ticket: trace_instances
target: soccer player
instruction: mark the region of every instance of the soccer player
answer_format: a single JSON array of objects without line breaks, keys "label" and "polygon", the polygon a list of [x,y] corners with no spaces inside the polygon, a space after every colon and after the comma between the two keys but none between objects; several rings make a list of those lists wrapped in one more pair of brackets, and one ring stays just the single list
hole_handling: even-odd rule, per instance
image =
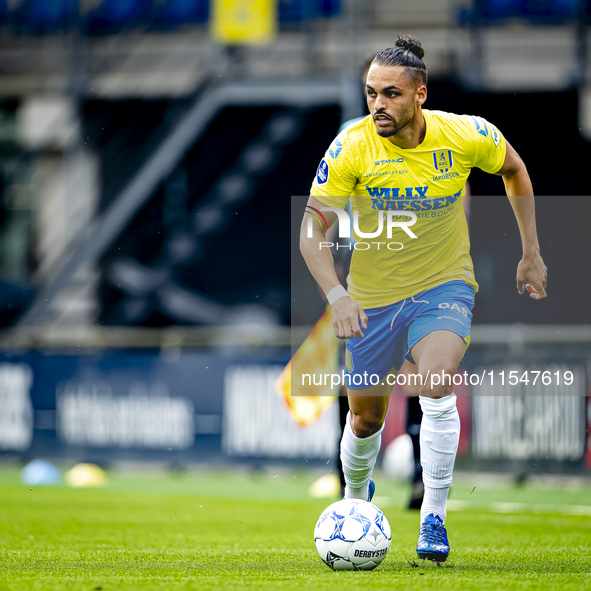
[{"label": "soccer player", "polygon": [[[416,364],[421,379],[420,402],[423,413],[420,441],[425,492],[421,512],[417,552],[420,557],[444,562],[450,550],[445,527],[446,506],[461,429],[451,382],[468,345],[474,293],[478,286],[474,278],[465,216],[462,207],[466,180],[473,167],[501,176],[521,233],[523,255],[517,267],[517,290],[537,300],[546,297],[546,268],[539,252],[532,186],[524,163],[495,126],[479,117],[422,109],[427,96],[424,50],[416,37],[399,35],[394,47],[378,52],[367,75],[366,94],[370,115],[338,135],[319,165],[302,225],[300,248],[310,270],[332,306],[335,336],[347,339],[346,366],[350,412],[341,443],[341,456],[346,483],[345,498],[371,499],[375,488],[371,475],[378,453],[392,385],[387,383],[407,359]],[[350,198],[353,212],[356,244],[347,281],[348,291],[339,283],[324,233],[336,222]]]},{"label": "soccer player", "polygon": [[[422,468],[420,462],[420,426],[423,414],[419,402],[419,384],[406,382],[402,387],[404,393],[407,398],[406,432],[411,439],[413,448],[414,469],[411,481],[411,494],[407,505],[408,509],[421,509],[424,493],[424,487],[422,477]],[[348,403],[343,396],[339,396],[338,402],[339,408],[339,417],[342,435],[346,427],[346,418],[349,410]],[[341,273],[344,263],[349,263],[351,252],[345,249],[338,252],[340,260],[338,264],[335,260],[335,267],[339,281],[341,283]],[[405,375],[416,374],[416,366],[406,359],[398,372]],[[467,182],[463,200],[463,206],[467,219],[470,215],[470,197],[469,184]],[[365,62],[362,73],[362,80],[364,91],[368,73],[375,56],[373,56]],[[339,134],[352,125],[364,119],[364,117],[359,117],[344,122],[339,129]],[[339,456],[338,466],[341,488],[344,494],[345,487],[344,474],[342,468],[342,463]],[[350,202],[345,210],[350,214]],[[346,384],[341,388],[346,391]]]}]

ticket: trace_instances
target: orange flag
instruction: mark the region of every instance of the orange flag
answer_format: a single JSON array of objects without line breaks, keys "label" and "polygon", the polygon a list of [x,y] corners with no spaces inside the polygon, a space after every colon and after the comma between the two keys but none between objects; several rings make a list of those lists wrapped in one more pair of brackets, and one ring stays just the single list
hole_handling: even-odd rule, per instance
[{"label": "orange flag", "polygon": [[300,427],[305,427],[315,422],[334,402],[335,398],[338,394],[338,387],[331,388],[330,379],[326,385],[302,384],[302,374],[309,374],[313,376],[328,374],[336,374],[338,370],[338,362],[339,342],[333,332],[331,307],[327,305],[326,310],[287,365],[275,383],[275,389],[282,396],[290,414]]}]

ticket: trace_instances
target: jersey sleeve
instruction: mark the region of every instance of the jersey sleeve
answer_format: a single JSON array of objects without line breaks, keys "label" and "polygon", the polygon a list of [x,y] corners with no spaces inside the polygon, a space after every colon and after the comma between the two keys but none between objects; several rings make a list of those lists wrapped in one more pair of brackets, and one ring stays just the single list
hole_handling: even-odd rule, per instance
[{"label": "jersey sleeve", "polygon": [[311,195],[329,207],[345,208],[352,192],[357,182],[357,169],[354,156],[346,134],[341,133],[333,142],[325,154],[319,165],[310,191]]},{"label": "jersey sleeve", "polygon": [[479,168],[488,173],[495,173],[499,171],[504,164],[506,153],[506,142],[504,137],[496,127],[482,118],[473,116],[471,119],[474,142],[474,162],[473,166]]}]

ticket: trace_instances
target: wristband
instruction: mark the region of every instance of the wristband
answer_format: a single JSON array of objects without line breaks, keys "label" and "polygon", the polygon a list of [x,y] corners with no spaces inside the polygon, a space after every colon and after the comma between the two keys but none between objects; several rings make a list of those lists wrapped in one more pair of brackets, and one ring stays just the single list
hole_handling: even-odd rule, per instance
[{"label": "wristband", "polygon": [[333,306],[335,302],[344,297],[350,297],[347,291],[342,285],[338,285],[329,291],[326,297],[330,305]]}]

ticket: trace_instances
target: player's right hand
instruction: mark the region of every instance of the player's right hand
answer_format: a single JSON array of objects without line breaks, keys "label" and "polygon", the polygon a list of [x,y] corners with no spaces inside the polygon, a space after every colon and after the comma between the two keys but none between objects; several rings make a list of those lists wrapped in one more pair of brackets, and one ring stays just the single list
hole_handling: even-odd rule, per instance
[{"label": "player's right hand", "polygon": [[341,339],[346,339],[357,336],[361,338],[365,336],[360,328],[360,324],[363,329],[367,328],[368,317],[360,306],[349,297],[342,297],[333,304],[332,311],[332,317],[335,336]]}]

